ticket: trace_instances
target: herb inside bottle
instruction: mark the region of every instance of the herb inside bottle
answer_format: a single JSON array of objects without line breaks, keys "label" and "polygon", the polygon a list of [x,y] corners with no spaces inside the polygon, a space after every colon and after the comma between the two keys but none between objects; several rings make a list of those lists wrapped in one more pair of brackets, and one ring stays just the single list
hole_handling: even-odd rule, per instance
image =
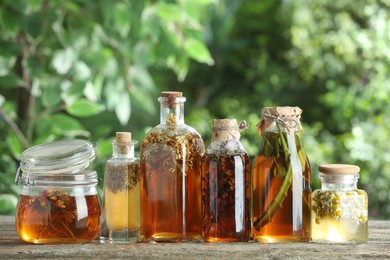
[{"label": "herb inside bottle", "polygon": [[250,160],[245,150],[239,141],[240,135],[236,120],[234,119],[220,119],[214,121],[212,140],[211,144],[207,149],[202,161],[202,205],[203,227],[203,237],[206,242],[245,242],[249,240],[250,226],[250,210],[249,206],[250,202]]},{"label": "herb inside bottle", "polygon": [[141,162],[140,166],[141,178],[141,242],[164,242],[197,241],[201,239],[201,189],[200,185],[201,171],[201,158],[204,152],[203,140],[197,131],[184,123],[184,98],[181,92],[163,92],[159,100],[161,104],[160,124],[147,133],[141,145]]},{"label": "herb inside bottle", "polygon": [[[67,191],[56,189],[43,190],[40,196],[31,196],[21,195],[19,199],[16,226],[18,233],[25,241],[36,243],[79,243],[92,241],[98,235],[99,231],[100,205],[99,200],[97,195],[71,196]],[[80,203],[85,203],[86,207],[85,209],[77,205]]]},{"label": "herb inside bottle", "polygon": [[116,140],[112,142],[113,146],[113,154],[112,158],[108,159],[106,163],[104,184],[103,213],[103,219],[101,227],[101,232],[100,241],[104,243],[136,241],[139,235],[140,219],[140,186],[139,163],[139,159],[134,157],[134,146],[137,142],[131,140],[131,132],[116,132]]},{"label": "herb inside bottle", "polygon": [[255,241],[268,242],[309,241],[310,235],[310,164],[302,148],[299,135],[301,110],[299,108],[283,107],[276,107],[262,109],[262,121],[258,124],[258,129],[262,136],[262,140],[258,152],[255,159],[253,173],[253,237]]}]

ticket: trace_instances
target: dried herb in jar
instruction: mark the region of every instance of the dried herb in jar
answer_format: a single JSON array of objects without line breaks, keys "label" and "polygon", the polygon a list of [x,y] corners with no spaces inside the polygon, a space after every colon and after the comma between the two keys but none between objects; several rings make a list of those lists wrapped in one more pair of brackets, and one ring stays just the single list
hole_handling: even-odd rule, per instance
[{"label": "dried herb in jar", "polygon": [[[18,219],[23,218],[23,223],[17,223],[17,227],[19,231],[24,237],[39,243],[45,243],[56,242],[62,239],[64,243],[72,241],[87,241],[95,238],[99,229],[100,205],[97,195],[88,195],[79,197],[70,196],[69,193],[58,189],[50,189],[42,192],[42,196],[27,196],[21,195],[19,204]],[[82,201],[86,201],[87,211],[82,213],[78,210],[76,201]]]}]

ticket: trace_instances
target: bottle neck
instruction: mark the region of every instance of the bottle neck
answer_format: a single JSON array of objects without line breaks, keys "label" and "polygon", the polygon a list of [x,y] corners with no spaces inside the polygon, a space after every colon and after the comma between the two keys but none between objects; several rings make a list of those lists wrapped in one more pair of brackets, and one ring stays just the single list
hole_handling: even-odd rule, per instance
[{"label": "bottle neck", "polygon": [[300,127],[296,127],[291,130],[292,129],[287,129],[286,127],[280,124],[279,123],[279,128],[278,127],[275,122],[273,123],[269,126],[267,127],[266,131],[269,132],[279,132],[279,130],[280,128],[280,131],[285,132],[301,132],[301,128]]},{"label": "bottle neck", "polygon": [[133,141],[128,143],[119,143],[115,141],[113,143],[112,141],[113,148],[113,152],[112,157],[115,158],[125,158],[130,159],[134,158],[134,144],[137,142]]},{"label": "bottle neck", "polygon": [[175,106],[170,106],[161,102],[160,117],[160,122],[161,124],[170,125],[177,125],[184,124],[184,103],[177,103],[173,105]]}]

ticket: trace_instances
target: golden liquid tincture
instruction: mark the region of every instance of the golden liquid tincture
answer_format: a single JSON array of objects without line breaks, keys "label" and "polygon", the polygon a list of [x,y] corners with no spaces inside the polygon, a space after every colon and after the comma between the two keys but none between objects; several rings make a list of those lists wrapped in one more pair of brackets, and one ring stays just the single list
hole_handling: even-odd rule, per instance
[{"label": "golden liquid tincture", "polygon": [[185,99],[180,92],[163,92],[158,100],[161,104],[160,123],[149,131],[144,138],[141,145],[140,167],[141,181],[141,216],[140,241],[153,243],[160,242],[174,242],[201,241],[201,159],[204,152],[203,140],[197,131],[184,123],[184,105]]},{"label": "golden liquid tincture", "polygon": [[328,164],[319,166],[320,176],[322,185],[321,189],[315,190],[312,194],[312,219],[311,223],[312,229],[312,242],[337,243],[358,243],[367,242],[368,238],[368,197],[365,191],[357,188],[357,183],[360,168],[354,165],[338,164]]},{"label": "golden liquid tincture", "polygon": [[99,199],[96,188],[98,177],[95,171],[86,169],[95,156],[94,147],[90,142],[83,140],[69,140],[48,143],[32,147],[23,152],[21,161],[16,178],[16,183],[23,185],[16,212],[16,230],[20,238],[24,241],[37,244],[84,243],[93,241],[99,234],[100,215],[101,211]]},{"label": "golden liquid tincture", "polygon": [[303,149],[300,138],[301,127],[300,120],[302,110],[297,107],[267,107],[262,110],[262,119],[257,126],[257,130],[261,136],[261,142],[256,156],[254,162],[252,174],[252,236],[255,241],[267,243],[284,242],[304,242],[310,240],[310,199],[311,191],[310,187],[311,173],[310,165],[307,157]]},{"label": "golden liquid tincture", "polygon": [[138,142],[131,139],[131,132],[116,132],[116,139],[112,141],[113,151],[112,157],[106,161],[103,196],[103,205],[100,239],[100,243],[117,243],[136,242],[139,236],[140,222],[140,186],[139,163],[139,159],[134,156],[134,145]]}]

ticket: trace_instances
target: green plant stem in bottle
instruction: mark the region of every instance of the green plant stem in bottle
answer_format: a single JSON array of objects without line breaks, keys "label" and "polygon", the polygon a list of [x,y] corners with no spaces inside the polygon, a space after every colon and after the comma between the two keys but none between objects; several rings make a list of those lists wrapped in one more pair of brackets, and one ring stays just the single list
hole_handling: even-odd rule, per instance
[{"label": "green plant stem in bottle", "polygon": [[254,164],[252,180],[252,196],[253,225],[252,236],[255,241],[266,242],[309,241],[310,237],[310,165],[301,145],[299,136],[300,124],[299,120],[301,111],[299,108],[283,107],[265,108],[262,112],[262,122],[257,126],[262,136],[262,140]]}]

